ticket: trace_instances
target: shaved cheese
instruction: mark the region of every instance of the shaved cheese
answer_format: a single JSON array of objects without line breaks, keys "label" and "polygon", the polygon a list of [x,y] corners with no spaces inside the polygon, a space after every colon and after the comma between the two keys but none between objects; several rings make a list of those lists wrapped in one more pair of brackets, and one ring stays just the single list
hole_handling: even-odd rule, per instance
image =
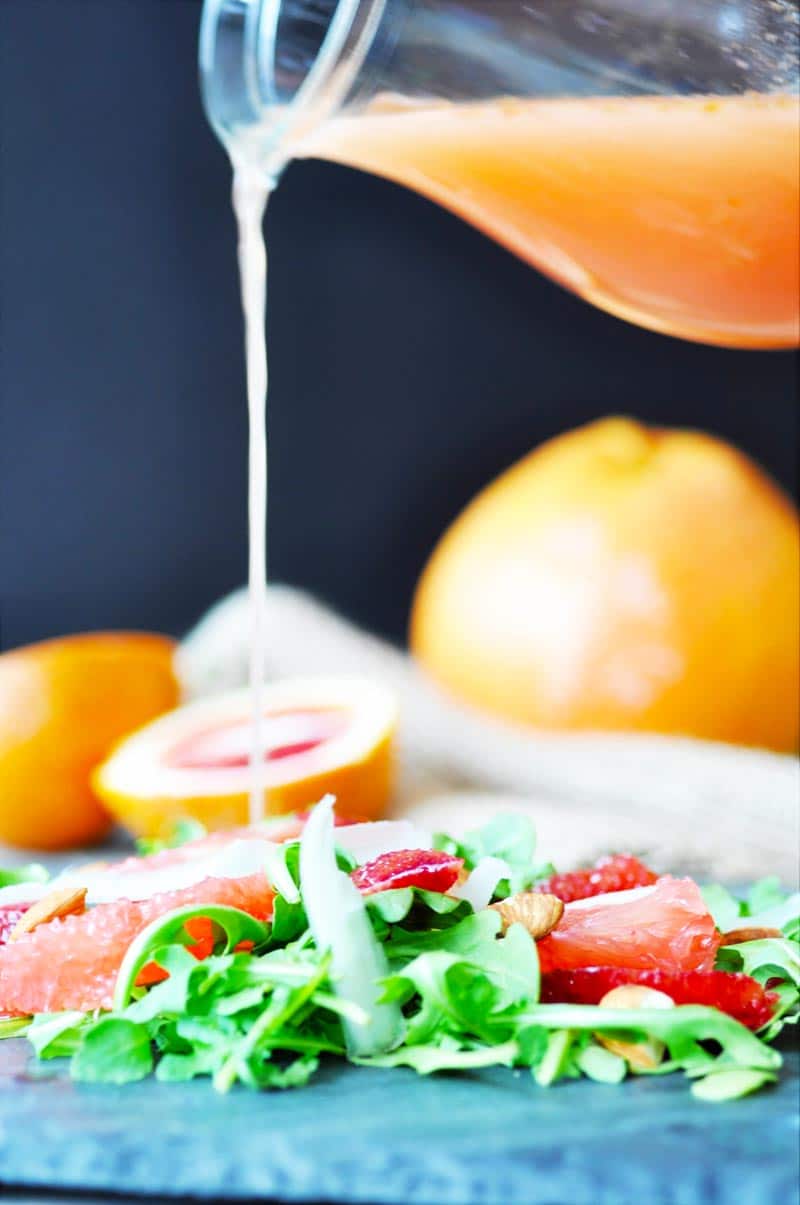
[{"label": "shaved cheese", "polygon": [[488,906],[498,885],[502,880],[510,877],[511,870],[507,862],[497,857],[487,856],[480,860],[465,882],[452,888],[450,894],[469,902],[476,912]]},{"label": "shaved cheese", "polygon": [[122,874],[112,867],[89,872],[78,867],[65,872],[49,884],[50,890],[66,886],[82,886],[87,888],[87,901],[89,905],[108,903],[121,899],[141,901],[162,893],[185,889],[210,878],[240,878],[264,870],[269,854],[281,847],[261,839],[251,840],[242,839],[216,848],[208,846],[196,858],[162,866],[143,868],[140,872],[129,868]]},{"label": "shaved cheese", "polygon": [[406,820],[378,821],[337,827],[335,831],[335,843],[356,859],[359,865],[372,860],[384,854],[402,850],[432,848],[432,833]]}]

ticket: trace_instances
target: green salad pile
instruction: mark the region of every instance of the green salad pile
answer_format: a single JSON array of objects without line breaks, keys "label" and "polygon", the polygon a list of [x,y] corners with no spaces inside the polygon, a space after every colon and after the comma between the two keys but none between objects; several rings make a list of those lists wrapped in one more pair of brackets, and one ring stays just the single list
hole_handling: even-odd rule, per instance
[{"label": "green salad pile", "polygon": [[[518,1069],[540,1087],[580,1076],[611,1085],[629,1075],[684,1072],[694,1096],[710,1102],[738,1098],[777,1079],[782,1055],[769,1044],[785,1024],[800,1016],[800,896],[787,896],[773,879],[757,885],[743,901],[718,886],[706,888],[703,895],[721,931],[745,924],[779,930],[783,935],[720,948],[717,967],[746,973],[776,992],[778,1003],[768,1024],[757,1034],[715,1008],[696,1005],[629,1010],[589,1005],[540,1003],[540,975],[536,944],[524,927],[513,923],[503,935],[497,910],[474,911],[467,900],[414,888],[386,890],[363,898],[347,875],[353,863],[336,845],[331,805],[316,807],[300,839],[272,851],[266,871],[276,890],[273,918],[266,924],[237,909],[207,905],[177,910],[153,922],[130,946],[117,977],[113,1011],[89,1015],[67,1012],[0,1020],[0,1036],[25,1036],[39,1059],[68,1058],[72,1078],[85,1082],[123,1084],[154,1075],[164,1083],[208,1076],[221,1093],[239,1083],[255,1089],[299,1087],[308,1083],[325,1059],[345,1059],[362,1067],[409,1067],[420,1073],[470,1071],[495,1065]],[[527,888],[550,869],[536,865],[534,829],[520,817],[503,817],[459,843],[442,836],[437,845],[463,857],[468,870],[488,855],[504,858],[510,874],[495,890],[495,899]],[[627,1059],[598,1040],[608,1036],[629,1043],[659,1043],[664,1057],[652,1070],[635,1072]],[[186,923],[199,916],[211,919],[217,940],[214,953],[201,962],[191,955]],[[143,966],[155,962],[170,976],[148,989],[135,986]]]}]

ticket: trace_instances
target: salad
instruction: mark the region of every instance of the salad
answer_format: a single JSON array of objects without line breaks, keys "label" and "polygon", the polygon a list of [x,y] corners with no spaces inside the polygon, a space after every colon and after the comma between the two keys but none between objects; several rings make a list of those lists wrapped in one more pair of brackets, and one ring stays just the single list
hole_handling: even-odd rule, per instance
[{"label": "salad", "polygon": [[309,814],[209,835],[192,826],[135,858],[74,868],[49,881],[38,866],[0,873],[0,1037],[26,1037],[38,1059],[66,1058],[76,1081],[124,1084],[153,1075],[165,1082],[208,1076],[222,1093],[238,1082],[254,1089],[298,1087],[308,1083],[324,1060],[345,1059],[364,1068],[405,1066],[425,1075],[502,1065],[529,1073],[533,1088],[576,1076],[615,1085],[629,1076],[684,1073],[694,1096],[710,1102],[737,1098],[777,1080],[782,1056],[771,1044],[784,1025],[800,1017],[800,894],[786,895],[774,879],[759,883],[741,900],[723,888],[656,873],[631,855],[609,856],[590,868],[560,874],[537,858],[534,827],[522,816],[501,816],[461,839],[425,832],[406,820],[350,824],[336,817],[333,799],[328,796]]}]

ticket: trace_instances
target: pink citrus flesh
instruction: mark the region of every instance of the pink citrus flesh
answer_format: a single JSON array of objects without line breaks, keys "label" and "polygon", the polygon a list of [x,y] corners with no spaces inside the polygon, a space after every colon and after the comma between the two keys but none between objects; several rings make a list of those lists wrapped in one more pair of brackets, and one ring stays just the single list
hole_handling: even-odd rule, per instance
[{"label": "pink citrus flesh", "polygon": [[82,914],[51,921],[23,937],[0,948],[0,1014],[19,1015],[65,1010],[88,1011],[111,1008],[116,975],[130,943],[147,925],[173,909],[191,905],[214,904],[236,907],[262,920],[271,916],[273,894],[263,873],[236,879],[210,878],[185,889],[164,893],[138,903],[125,900],[97,906]]},{"label": "pink citrus flesh", "polygon": [[720,939],[714,922],[694,881],[663,876],[652,886],[597,896],[565,905],[561,920],[550,935],[537,943],[542,971],[602,966],[675,971],[712,971]]},{"label": "pink citrus flesh", "polygon": [[447,892],[455,883],[463,866],[463,859],[436,850],[398,850],[381,855],[359,867],[351,875],[352,880],[363,895],[394,889],[413,887],[441,893]]},{"label": "pink citrus flesh", "polygon": [[[264,729],[265,761],[277,761],[312,751],[333,738],[341,736],[348,726],[348,714],[343,708],[297,708],[272,711],[265,714]],[[250,763],[251,724],[248,719],[218,724],[185,737],[167,752],[164,759],[169,766],[179,769],[197,769],[246,768]],[[280,737],[281,721],[292,720],[297,731],[293,737]]]}]

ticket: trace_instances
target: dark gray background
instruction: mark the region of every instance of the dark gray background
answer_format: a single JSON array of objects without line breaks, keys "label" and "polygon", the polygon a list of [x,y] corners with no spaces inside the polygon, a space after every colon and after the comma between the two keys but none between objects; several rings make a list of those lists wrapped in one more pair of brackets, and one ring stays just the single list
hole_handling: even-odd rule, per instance
[{"label": "dark gray background", "polygon": [[[3,648],[72,629],[131,626],[181,630],[216,596],[244,580],[246,431],[240,326],[227,162],[202,118],[194,68],[198,0],[0,0],[0,623]],[[315,590],[355,618],[402,639],[413,583],[439,532],[477,488],[543,438],[615,410],[656,422],[702,426],[740,444],[794,490],[797,419],[793,357],[788,354],[720,351],[686,344],[629,327],[573,298],[451,216],[383,182],[323,164],[293,165],[272,203],[268,224],[270,246],[271,460],[270,565],[274,576]]]}]

